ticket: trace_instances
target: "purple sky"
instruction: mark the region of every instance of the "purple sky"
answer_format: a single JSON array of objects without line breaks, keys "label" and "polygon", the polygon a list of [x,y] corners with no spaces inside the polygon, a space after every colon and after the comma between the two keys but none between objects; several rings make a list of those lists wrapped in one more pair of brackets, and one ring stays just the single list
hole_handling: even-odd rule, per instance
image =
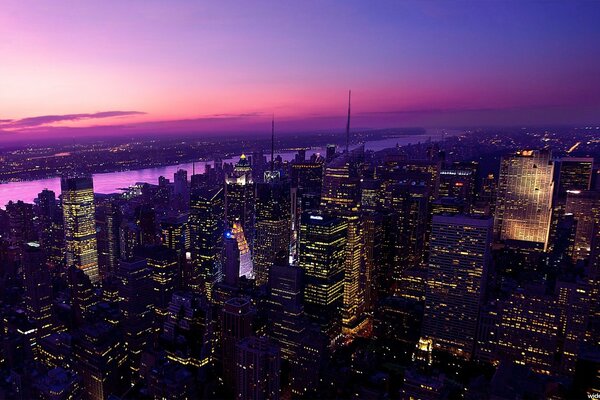
[{"label": "purple sky", "polygon": [[600,2],[592,1],[416,1],[223,1],[202,3],[195,1],[120,1],[0,0],[0,139],[108,134],[268,131],[271,113],[275,113],[280,131],[343,129],[347,90],[353,89],[353,127],[364,128],[411,126],[435,127],[535,124],[590,124],[600,122]]}]

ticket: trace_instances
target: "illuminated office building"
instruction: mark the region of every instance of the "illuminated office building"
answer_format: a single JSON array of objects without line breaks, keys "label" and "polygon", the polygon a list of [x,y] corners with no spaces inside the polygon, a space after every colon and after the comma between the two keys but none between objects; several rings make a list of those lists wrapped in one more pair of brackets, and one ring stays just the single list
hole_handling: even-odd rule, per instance
[{"label": "illuminated office building", "polygon": [[138,370],[142,352],[150,340],[152,333],[152,320],[154,316],[153,304],[154,300],[151,271],[145,259],[140,258],[130,261],[120,260],[116,275],[119,283],[118,288],[118,293],[121,303],[120,309],[123,314],[122,330],[124,335],[125,346],[128,356],[127,362],[133,380],[137,379],[139,374]]},{"label": "illuminated office building", "polygon": [[381,209],[382,202],[383,198],[382,187],[382,181],[379,179],[368,179],[366,178],[361,181],[360,185],[361,195],[360,194],[361,201],[360,208],[364,211],[376,211]]},{"label": "illuminated office building", "polygon": [[39,238],[40,244],[46,255],[46,263],[51,270],[55,271],[64,264],[64,236],[62,210],[58,207],[55,194],[52,190],[44,189],[38,195],[37,201]]},{"label": "illuminated office building", "polygon": [[344,333],[353,333],[359,328],[362,321],[361,313],[364,302],[364,298],[360,285],[360,279],[362,256],[362,224],[358,214],[361,192],[359,167],[364,155],[364,150],[362,146],[336,158],[326,166],[321,193],[321,210],[346,220],[347,230],[346,245],[344,257],[344,283],[342,320]]},{"label": "illuminated office building", "polygon": [[142,246],[151,246],[159,243],[156,233],[157,229],[156,218],[156,213],[153,207],[147,204],[143,204],[135,208],[135,214],[134,216],[136,224],[140,227],[140,237]]},{"label": "illuminated office building", "polygon": [[559,371],[560,373],[571,376],[575,375],[577,359],[578,359],[585,339],[586,331],[590,317],[590,311],[595,300],[592,286],[587,281],[563,281],[559,280],[556,285],[555,290],[556,301],[560,309],[561,314],[560,323],[560,329],[559,352],[560,356]]},{"label": "illuminated office building", "polygon": [[573,260],[584,260],[589,258],[594,237],[594,233],[600,231],[600,192],[593,191],[568,190],[565,209],[565,214],[572,214],[577,223],[576,228]]},{"label": "illuminated office building", "polygon": [[549,295],[533,293],[526,293],[522,290],[512,293],[508,299],[503,302],[502,315],[499,327],[498,348],[500,358],[507,358],[531,368],[536,372],[550,375],[556,367],[556,352],[558,348],[558,338],[560,330],[560,310],[553,297]]},{"label": "illuminated office building", "polygon": [[192,193],[191,198],[189,222],[191,239],[191,257],[193,264],[190,280],[190,288],[200,293],[205,293],[210,300],[212,294],[212,289],[217,282],[221,280],[221,261],[223,246],[223,234],[225,230],[224,217],[224,190],[220,188],[198,188]]},{"label": "illuminated office building", "polygon": [[468,213],[468,209],[466,203],[459,199],[451,197],[442,197],[442,198],[435,200],[431,203],[430,211],[431,215],[452,215],[463,214]]},{"label": "illuminated office building", "polygon": [[422,339],[432,341],[434,349],[442,350],[463,358],[470,358],[474,348],[479,310],[488,271],[490,259],[492,232],[492,219],[479,219],[462,216],[433,216],[430,253],[427,279]]},{"label": "illuminated office building", "polygon": [[482,179],[480,188],[477,194],[477,199],[472,210],[473,213],[477,214],[490,216],[495,214],[495,210],[497,199],[497,184],[495,175],[491,173],[483,178]]},{"label": "illuminated office building", "polygon": [[98,259],[95,219],[95,210],[92,177],[61,178],[61,186],[64,224],[67,266],[74,266],[84,271],[94,285],[99,281]]},{"label": "illuminated office building", "polygon": [[49,271],[45,261],[45,256],[38,243],[28,243],[23,250],[23,273],[25,290],[24,297],[27,315],[33,323],[37,330],[37,343],[43,338],[51,334],[54,329],[52,318],[52,283]]},{"label": "illuminated office building", "polygon": [[393,279],[397,282],[400,278],[402,271],[408,268],[421,266],[425,257],[429,216],[428,207],[431,193],[425,181],[415,181],[411,181],[386,185],[384,193],[384,201],[387,208],[396,212],[396,216],[394,246],[393,252],[394,264]]},{"label": "illuminated office building", "polygon": [[552,212],[553,178],[554,165],[551,158],[551,152],[547,150],[522,150],[513,155],[503,157],[501,163],[494,227],[496,237],[502,241],[513,242],[522,242],[545,250],[548,243],[551,216]]},{"label": "illuminated office building", "polygon": [[276,400],[280,398],[280,369],[281,359],[279,347],[272,343],[268,338],[251,336],[240,341],[236,347],[236,391],[235,398],[241,400],[249,399],[262,400]]},{"label": "illuminated office building", "polygon": [[294,357],[290,361],[290,387],[293,397],[298,396],[306,398],[316,398],[323,371],[326,367],[327,359],[327,347],[329,343],[328,337],[324,334],[315,330],[307,329],[302,336],[296,349]]},{"label": "illuminated office building", "polygon": [[257,285],[263,285],[268,282],[269,271],[276,258],[289,258],[291,226],[291,219],[290,188],[286,181],[273,181],[256,185],[255,212],[255,222],[254,273]]},{"label": "illuminated office building", "polygon": [[254,228],[254,186],[250,163],[246,156],[242,155],[238,163],[237,162],[232,173],[228,174],[225,180],[225,216],[230,228],[235,222],[241,227],[247,240],[251,253],[253,248]]},{"label": "illuminated office building", "polygon": [[440,180],[441,161],[435,160],[407,160],[401,156],[389,156],[380,171],[378,169],[378,175],[383,181],[385,186],[390,184],[394,185],[409,186],[422,186],[427,193],[429,200],[435,199],[438,195]]},{"label": "illuminated office building", "polygon": [[104,400],[111,394],[118,394],[123,392],[125,388],[124,376],[127,356],[122,338],[117,329],[106,323],[100,323],[92,325],[87,325],[80,329],[74,344],[74,351],[77,362],[77,372],[82,378],[84,398],[92,400]]},{"label": "illuminated office building", "polygon": [[150,275],[152,283],[153,302],[155,317],[155,328],[162,324],[167,313],[169,302],[179,283],[180,271],[180,260],[177,252],[162,246],[152,246],[141,250],[136,253],[138,257],[145,259],[150,270]]},{"label": "illuminated office building", "polygon": [[322,188],[323,170],[325,161],[323,157],[315,154],[309,161],[296,161],[291,164],[291,186],[290,190],[291,210],[291,232],[290,245],[292,262],[296,262],[298,254],[298,242],[301,216],[304,211],[319,209]]},{"label": "illuminated office building", "polygon": [[70,266],[67,271],[69,284],[71,293],[71,304],[75,319],[76,325],[81,325],[85,322],[89,321],[93,315],[93,309],[97,306],[99,299],[95,292],[94,287],[88,275],[82,270],[74,266]]},{"label": "illuminated office building", "polygon": [[102,278],[109,276],[116,273],[119,256],[120,234],[120,227],[122,215],[118,205],[111,197],[97,201],[96,208],[97,247],[98,251],[99,271]]},{"label": "illuminated office building", "polygon": [[477,176],[478,164],[475,162],[471,163],[455,162],[445,166],[440,170],[438,196],[440,198],[454,198],[460,200],[469,206],[473,203],[475,195],[475,185]]},{"label": "illuminated office building", "polygon": [[33,205],[19,200],[16,202],[10,201],[6,206],[6,210],[8,217],[8,223],[10,242],[13,246],[21,247],[27,242],[35,240],[36,236],[34,224],[34,220]]},{"label": "illuminated office building", "polygon": [[362,245],[363,249],[360,279],[360,291],[364,300],[364,307],[365,311],[372,311],[378,299],[378,287],[380,283],[379,278],[384,267],[383,252],[383,240],[384,236],[383,227],[383,218],[382,214],[375,212],[367,212],[361,216],[363,223],[363,241]]},{"label": "illuminated office building", "polygon": [[566,282],[558,280],[554,292],[549,294],[544,286],[515,290],[502,304],[500,321],[498,329],[498,354],[500,359],[508,359],[518,364],[526,365],[538,373],[551,375],[560,374],[571,376],[575,374],[575,366],[584,341],[590,308],[593,304],[594,299],[591,295],[591,287],[585,282],[580,281]]},{"label": "illuminated office building", "polygon": [[128,260],[133,258],[136,250],[141,246],[141,231],[138,225],[131,221],[123,220],[119,227],[119,258],[123,260]]},{"label": "illuminated office building", "polygon": [[291,361],[294,357],[301,338],[305,333],[304,309],[302,300],[303,294],[303,272],[301,268],[295,266],[281,265],[275,263],[269,272],[269,280],[268,287],[269,299],[268,312],[269,324],[268,331],[271,338],[278,343],[281,348],[283,358]]},{"label": "illuminated office building", "polygon": [[305,212],[302,216],[300,229],[299,266],[304,270],[305,282],[304,299],[306,312],[309,317],[320,324],[323,331],[333,338],[340,333],[341,311],[343,305],[344,287],[344,267],[348,225],[345,220],[322,214]]},{"label": "illuminated office building", "polygon": [[362,152],[363,148],[361,147],[349,153],[346,153],[336,158],[326,165],[322,186],[321,197],[321,208],[329,212],[346,212],[358,210],[360,202],[360,178],[358,172],[358,165],[363,155]]},{"label": "illuminated office building", "polygon": [[594,158],[565,157],[559,160],[559,172],[557,193],[559,199],[564,199],[567,195],[568,191],[572,191],[576,190],[581,191],[590,190],[592,181]]},{"label": "illuminated office building", "polygon": [[187,249],[189,249],[191,244],[188,226],[188,215],[181,215],[176,217],[169,217],[162,221],[160,224],[161,244],[171,249],[183,252]]},{"label": "illuminated office building", "polygon": [[33,383],[32,388],[35,398],[46,400],[74,400],[81,399],[82,394],[81,379],[75,371],[67,370],[59,367],[49,370],[47,374],[43,374],[36,377]]},{"label": "illuminated office building", "polygon": [[320,193],[322,185],[323,175],[324,159],[320,156],[316,156],[309,161],[303,160],[302,161],[298,160],[292,163],[291,168],[291,178],[292,186],[297,188],[304,192],[316,192]]},{"label": "illuminated office building", "polygon": [[342,315],[342,321],[343,333],[348,334],[356,334],[364,327],[365,289],[364,285],[361,285],[361,275],[363,264],[363,251],[364,247],[363,238],[363,224],[358,214],[343,217],[347,223],[347,234],[344,261],[344,285]]},{"label": "illuminated office building", "polygon": [[189,292],[175,292],[170,302],[161,340],[166,349],[168,359],[186,366],[202,367],[211,362],[213,357],[212,345],[213,337],[211,309],[205,297]]}]

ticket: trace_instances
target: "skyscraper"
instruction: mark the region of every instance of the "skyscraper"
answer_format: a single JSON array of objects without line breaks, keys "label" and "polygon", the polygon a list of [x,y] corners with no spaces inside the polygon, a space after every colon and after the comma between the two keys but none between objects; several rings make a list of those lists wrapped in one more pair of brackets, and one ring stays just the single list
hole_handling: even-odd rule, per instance
[{"label": "skyscraper", "polygon": [[213,355],[212,347],[213,337],[211,307],[204,296],[190,292],[175,292],[170,302],[161,340],[166,349],[169,359],[186,366],[202,367],[212,361]]},{"label": "skyscraper", "polygon": [[10,241],[13,246],[21,247],[28,242],[36,239],[36,234],[34,226],[34,216],[32,204],[26,203],[20,200],[16,202],[11,201],[6,205],[6,209],[8,216],[8,224]]},{"label": "skyscraper", "polygon": [[252,335],[252,322],[254,313],[249,300],[242,298],[233,298],[224,303],[222,310],[221,321],[221,359],[223,370],[223,374],[226,384],[231,385],[235,384],[236,378],[236,361],[235,357],[236,351],[236,344],[242,339]]},{"label": "skyscraper", "polygon": [[95,219],[95,210],[92,177],[61,178],[61,185],[65,238],[67,267],[74,266],[84,271],[94,285],[99,281],[98,259]]},{"label": "skyscraper", "polygon": [[92,325],[87,325],[79,331],[73,347],[77,362],[77,372],[82,376],[84,394],[86,399],[95,400],[104,400],[111,394],[121,393],[125,389],[124,374],[126,354],[122,338],[117,329],[105,322]]},{"label": "skyscraper", "polygon": [[266,337],[259,337],[251,336],[239,342],[236,348],[236,399],[243,400],[248,399],[263,400],[276,400],[280,398],[280,349]]},{"label": "skyscraper", "polygon": [[321,210],[346,220],[347,228],[346,246],[344,253],[344,280],[342,321],[345,333],[353,333],[359,328],[362,321],[360,314],[364,297],[360,291],[360,275],[362,258],[362,224],[358,214],[360,203],[360,177],[359,170],[360,164],[364,157],[364,150],[362,146],[349,152],[349,150],[326,165],[323,181],[321,199]]},{"label": "skyscraper", "polygon": [[438,194],[439,197],[445,197],[454,198],[463,202],[469,209],[474,200],[475,194],[475,184],[477,176],[478,165],[476,162],[470,163],[456,162],[449,165],[445,165],[440,171],[440,178]]},{"label": "skyscraper", "polygon": [[507,358],[532,368],[535,372],[551,374],[556,366],[556,352],[559,346],[558,342],[561,328],[559,307],[553,296],[541,293],[532,293],[530,288],[527,292],[520,290],[515,291],[504,301],[499,324],[498,341],[498,351],[501,358]]},{"label": "skyscraper", "polygon": [[180,258],[176,251],[160,245],[144,248],[137,252],[138,257],[145,259],[150,270],[150,275],[152,282],[152,296],[155,315],[155,327],[160,327],[167,313],[168,306],[173,294],[178,286],[180,274]]},{"label": "skyscraper", "polygon": [[49,271],[45,261],[45,255],[38,243],[29,243],[25,245],[23,252],[23,274],[25,286],[25,303],[27,310],[27,315],[33,322],[37,330],[37,344],[42,337],[43,338],[51,334],[53,330],[52,311],[52,284]]},{"label": "skyscraper", "polygon": [[224,235],[223,258],[223,282],[227,285],[235,288],[238,284],[240,273],[240,252],[237,240],[231,230],[227,230]]},{"label": "skyscraper", "polygon": [[62,211],[57,205],[55,193],[47,189],[43,189],[38,195],[37,201],[38,205],[37,212],[38,218],[39,240],[41,246],[44,250],[46,257],[46,263],[51,270],[55,270],[64,264],[64,239]]},{"label": "skyscraper", "polygon": [[189,196],[190,196],[187,177],[187,170],[179,169],[174,175],[174,192],[175,198],[178,203],[179,207],[186,210],[189,202]]},{"label": "skyscraper", "polygon": [[122,214],[116,201],[110,197],[96,204],[96,216],[97,238],[99,265],[99,271],[102,278],[116,273],[119,256],[120,234],[119,230],[121,222]]},{"label": "skyscraper", "polygon": [[300,219],[303,212],[312,209],[317,209],[319,206],[322,187],[324,160],[322,156],[316,154],[312,156],[310,161],[296,161],[291,164],[291,188],[290,192],[292,228],[291,239],[291,255],[295,261],[297,256]]},{"label": "skyscraper", "polygon": [[161,244],[176,251],[182,252],[185,250],[190,248],[190,238],[188,234],[188,218],[187,214],[176,216],[172,216],[165,219],[160,223],[161,235]]},{"label": "skyscraper", "polygon": [[290,360],[294,357],[301,338],[305,332],[304,309],[302,300],[303,292],[303,273],[302,269],[296,266],[274,264],[269,273],[269,281],[268,285],[269,299],[269,304],[268,317],[270,322],[268,331],[271,338],[275,340],[281,348],[283,358]]},{"label": "skyscraper", "polygon": [[600,227],[600,192],[592,191],[568,190],[567,195],[565,213],[572,214],[577,222],[576,226],[574,256],[574,260],[585,260],[590,256],[594,233],[599,231]]},{"label": "skyscraper", "polygon": [[119,282],[118,289],[118,294],[121,301],[121,309],[124,319],[122,325],[126,350],[128,354],[127,363],[134,381],[138,378],[139,365],[142,352],[152,335],[152,325],[154,298],[151,271],[146,260],[142,258],[129,261],[119,260],[116,276]]},{"label": "skyscraper", "polygon": [[251,252],[253,248],[254,228],[254,184],[250,164],[245,155],[242,155],[239,161],[235,166],[233,172],[226,177],[225,210],[226,220],[231,228],[235,222],[241,227],[248,242]]},{"label": "skyscraper", "polygon": [[301,219],[299,255],[299,266],[304,270],[305,278],[305,286],[304,297],[306,313],[315,321],[319,323],[324,331],[332,338],[340,334],[341,310],[343,305],[344,285],[344,266],[348,224],[345,220],[323,214],[306,212]]},{"label": "skyscraper", "polygon": [[590,190],[592,181],[594,158],[566,157],[559,159],[559,173],[557,193],[559,198],[564,199],[568,191],[577,190]]},{"label": "skyscraper", "polygon": [[361,274],[363,263],[363,253],[364,249],[363,236],[363,226],[362,221],[358,214],[344,216],[347,223],[347,230],[346,245],[344,259],[344,285],[342,315],[342,320],[343,332],[346,334],[357,334],[364,326],[364,319],[365,295],[364,286],[361,285]]},{"label": "skyscraper", "polygon": [[502,241],[515,242],[524,242],[528,245],[546,249],[548,241],[552,208],[553,182],[553,164],[550,150],[522,150],[513,155],[503,157],[501,163],[494,229],[496,237]]},{"label": "skyscraper", "polygon": [[358,172],[358,165],[363,156],[363,148],[359,147],[351,152],[343,154],[332,161],[326,166],[322,184],[321,201],[321,208],[329,212],[343,212],[354,211],[358,209],[360,202],[360,178]]},{"label": "skyscraper", "polygon": [[489,266],[492,234],[492,219],[479,219],[462,216],[433,216],[431,242],[426,291],[425,308],[422,335],[424,341],[432,340],[433,347],[469,359],[474,347],[478,315]]},{"label": "skyscraper", "polygon": [[240,276],[245,276],[251,279],[254,275],[254,267],[251,254],[248,240],[242,227],[239,223],[234,223],[231,232],[236,241],[238,245],[239,255],[240,260],[239,271]]},{"label": "skyscraper", "polygon": [[286,259],[289,258],[291,226],[290,188],[286,181],[279,180],[257,184],[256,188],[255,209],[255,229],[256,233],[254,251],[254,268],[257,285],[263,285],[267,283],[269,275],[269,270],[276,258],[282,257]]},{"label": "skyscraper", "polygon": [[197,188],[192,194],[189,220],[191,239],[191,255],[193,263],[190,286],[194,291],[205,292],[209,299],[211,298],[213,285],[221,279],[221,257],[225,227],[224,220],[224,190],[220,188]]}]

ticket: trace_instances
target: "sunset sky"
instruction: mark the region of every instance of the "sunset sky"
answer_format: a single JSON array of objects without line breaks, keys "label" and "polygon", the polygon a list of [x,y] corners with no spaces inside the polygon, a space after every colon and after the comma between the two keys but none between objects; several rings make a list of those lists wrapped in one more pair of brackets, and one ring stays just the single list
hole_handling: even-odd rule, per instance
[{"label": "sunset sky", "polygon": [[525,1],[259,1],[124,1],[0,0],[0,135],[5,138],[51,135],[146,133],[268,131],[271,113],[275,113],[280,131],[343,129],[348,89],[353,91],[353,125],[357,128],[539,124],[583,124],[600,122],[600,1],[535,2]]}]

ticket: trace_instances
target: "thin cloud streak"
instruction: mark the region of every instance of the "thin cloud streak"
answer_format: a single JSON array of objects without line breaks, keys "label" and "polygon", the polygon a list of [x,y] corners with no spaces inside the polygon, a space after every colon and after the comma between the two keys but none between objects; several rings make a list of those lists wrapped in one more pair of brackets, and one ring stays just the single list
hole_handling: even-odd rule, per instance
[{"label": "thin cloud streak", "polygon": [[7,130],[16,129],[24,129],[42,126],[55,123],[69,121],[71,122],[83,120],[108,118],[139,115],[147,114],[139,111],[103,111],[105,112],[60,115],[50,115],[31,117],[15,120],[5,119],[0,121],[0,127]]}]

